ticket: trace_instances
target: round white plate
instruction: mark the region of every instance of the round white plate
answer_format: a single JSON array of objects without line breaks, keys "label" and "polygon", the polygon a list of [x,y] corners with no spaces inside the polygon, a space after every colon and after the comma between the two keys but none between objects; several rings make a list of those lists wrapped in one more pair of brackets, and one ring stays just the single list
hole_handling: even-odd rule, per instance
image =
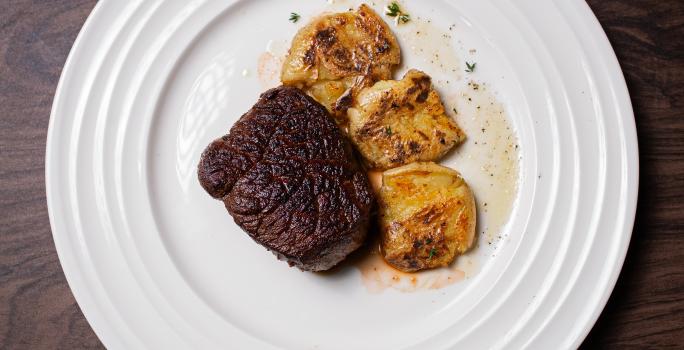
[{"label": "round white plate", "polygon": [[[404,294],[395,290],[369,294],[354,268],[327,275],[300,272],[279,261],[239,231],[220,203],[209,198],[196,182],[196,163],[207,142],[225,133],[236,119],[252,105],[265,87],[256,79],[258,58],[271,40],[287,41],[315,13],[358,6],[356,1],[282,1],[278,0],[100,1],[78,37],[64,69],[55,98],[49,127],[46,163],[47,198],[54,239],[64,271],[81,309],[104,344],[111,349],[233,348],[238,349],[452,349],[504,348],[557,349],[578,347],[600,313],[620,271],[630,237],[636,205],[638,174],[637,141],[629,96],[617,61],[597,20],[583,1],[492,0],[486,1],[405,1],[403,5],[415,20],[399,31],[428,18],[435,27],[452,28],[454,41],[464,48],[477,48],[478,69],[473,77],[488,82],[504,105],[520,140],[520,188],[504,237],[492,252],[481,258],[479,270],[468,279],[441,289]],[[287,21],[291,11],[303,17],[296,25]],[[380,11],[388,3],[376,0],[374,7]]]}]

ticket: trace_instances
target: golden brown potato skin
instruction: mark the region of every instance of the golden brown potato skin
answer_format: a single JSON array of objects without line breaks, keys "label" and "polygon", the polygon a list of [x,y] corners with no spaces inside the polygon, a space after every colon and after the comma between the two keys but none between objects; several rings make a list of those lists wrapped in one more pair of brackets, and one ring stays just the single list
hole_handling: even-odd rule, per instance
[{"label": "golden brown potato skin", "polygon": [[458,172],[449,168],[430,162],[420,162],[385,171],[383,175],[383,183],[379,195],[381,230],[381,251],[386,261],[398,269],[409,272],[449,265],[456,256],[463,253],[471,247],[474,238],[476,221],[476,210],[474,198],[470,189]]},{"label": "golden brown potato skin", "polygon": [[293,39],[292,44],[283,66],[281,77],[283,84],[301,88],[327,107],[329,111],[339,116],[344,114],[358,90],[373,83],[378,80],[390,78],[394,67],[398,65],[401,60],[398,42],[388,26],[371,8],[364,4],[354,11],[324,15],[315,19],[300,30]]},{"label": "golden brown potato skin", "polygon": [[360,92],[353,107],[348,110],[349,124],[349,135],[370,167],[380,169],[387,169],[418,161],[436,161],[456,145],[465,140],[465,135],[455,122],[446,112],[438,94],[433,87],[429,76],[419,70],[409,70],[400,81],[388,80],[378,82]]}]

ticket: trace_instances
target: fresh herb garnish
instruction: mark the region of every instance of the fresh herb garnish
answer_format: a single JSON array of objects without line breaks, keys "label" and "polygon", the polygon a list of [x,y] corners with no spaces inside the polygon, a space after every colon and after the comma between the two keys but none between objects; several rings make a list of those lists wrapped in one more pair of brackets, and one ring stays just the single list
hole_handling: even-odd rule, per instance
[{"label": "fresh herb garnish", "polygon": [[385,133],[389,136],[393,135],[392,134],[392,130],[391,127],[387,126],[385,129]]},{"label": "fresh herb garnish", "polygon": [[391,17],[395,17],[396,19],[397,24],[402,23],[406,23],[410,21],[410,16],[408,13],[404,13],[396,2],[392,2],[391,4],[387,6],[386,13],[386,15]]},{"label": "fresh herb garnish", "polygon": [[467,69],[465,71],[469,73],[475,72],[474,71],[476,67],[476,62],[473,62],[472,64],[466,61],[466,63]]},{"label": "fresh herb garnish", "polygon": [[434,255],[435,257],[436,252],[436,248],[431,248],[431,249],[429,253],[428,259],[431,259]]},{"label": "fresh herb garnish", "polygon": [[395,17],[401,13],[400,7],[399,6],[396,2],[392,2],[391,4],[387,6],[386,16],[387,15],[393,17]]},{"label": "fresh herb garnish", "polygon": [[292,12],[290,15],[289,20],[290,21],[293,23],[295,23],[300,19],[300,15],[296,13]]}]

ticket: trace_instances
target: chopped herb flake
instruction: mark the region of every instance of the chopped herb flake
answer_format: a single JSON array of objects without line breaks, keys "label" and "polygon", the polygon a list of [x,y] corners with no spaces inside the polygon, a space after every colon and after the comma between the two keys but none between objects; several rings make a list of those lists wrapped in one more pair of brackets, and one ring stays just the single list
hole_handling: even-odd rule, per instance
[{"label": "chopped herb flake", "polygon": [[300,15],[296,13],[292,12],[290,15],[289,20],[290,21],[294,23],[295,23],[300,19]]},{"label": "chopped herb flake", "polygon": [[431,248],[430,252],[429,253],[428,259],[430,259],[434,256],[436,255],[436,248]]},{"label": "chopped herb flake", "polygon": [[466,61],[466,63],[467,69],[465,71],[469,73],[475,72],[474,71],[476,67],[476,62],[473,62],[472,64]]},{"label": "chopped herb flake", "polygon": [[404,13],[396,2],[392,2],[387,6],[386,13],[384,13],[388,16],[397,18],[396,19],[396,23],[398,24],[402,23],[406,23],[410,21],[410,16],[408,13]]},{"label": "chopped herb flake", "polygon": [[389,136],[393,135],[392,134],[392,130],[391,127],[387,126],[385,129],[385,133]]},{"label": "chopped herb flake", "polygon": [[393,17],[395,17],[401,13],[400,7],[399,6],[396,2],[392,2],[391,4],[387,6],[386,16],[387,15]]}]

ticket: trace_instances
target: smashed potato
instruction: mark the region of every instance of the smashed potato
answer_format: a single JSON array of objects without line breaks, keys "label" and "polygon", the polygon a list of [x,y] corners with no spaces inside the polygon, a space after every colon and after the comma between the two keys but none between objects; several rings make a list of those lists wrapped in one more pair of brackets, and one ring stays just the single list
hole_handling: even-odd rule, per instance
[{"label": "smashed potato", "polygon": [[295,86],[304,90],[327,108],[332,113],[338,117],[343,116],[345,111],[351,104],[355,95],[361,88],[372,85],[375,81],[390,78],[394,67],[401,63],[400,51],[397,40],[385,22],[368,5],[361,5],[357,11],[329,14],[318,17],[301,29],[293,39],[291,47],[283,65],[281,80],[285,85]]},{"label": "smashed potato", "polygon": [[383,172],[383,181],[379,196],[381,229],[381,251],[385,260],[398,269],[409,272],[449,265],[456,256],[463,253],[471,247],[474,237],[476,221],[476,209],[473,195],[469,187],[457,171],[431,162],[418,162]]},{"label": "smashed potato", "polygon": [[434,161],[439,159],[453,147],[465,139],[465,135],[452,118],[446,114],[438,93],[434,90],[429,76],[419,70],[409,70],[401,81],[387,80],[378,82],[360,92],[353,107],[348,110],[349,124],[349,135],[370,167],[381,169],[387,169],[418,161]]}]

